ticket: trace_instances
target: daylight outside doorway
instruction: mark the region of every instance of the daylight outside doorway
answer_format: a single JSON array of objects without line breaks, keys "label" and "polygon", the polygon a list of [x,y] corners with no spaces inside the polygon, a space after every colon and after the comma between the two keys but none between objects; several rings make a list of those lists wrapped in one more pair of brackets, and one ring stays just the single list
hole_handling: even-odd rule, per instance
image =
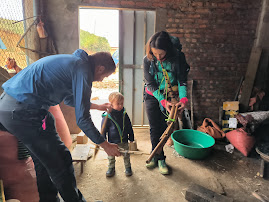
[{"label": "daylight outside doorway", "polygon": [[[80,31],[80,48],[84,50],[89,54],[91,54],[102,51],[110,52],[117,67],[116,72],[107,78],[104,79],[103,82],[94,82],[92,90],[91,102],[98,104],[108,102],[108,96],[111,92],[115,91],[119,91],[119,67],[118,69],[119,57],[118,51],[119,43],[119,10],[101,9],[97,9],[82,7],[79,9]],[[101,126],[101,116],[102,112],[97,110],[91,110],[92,119],[96,127],[100,130]]]}]

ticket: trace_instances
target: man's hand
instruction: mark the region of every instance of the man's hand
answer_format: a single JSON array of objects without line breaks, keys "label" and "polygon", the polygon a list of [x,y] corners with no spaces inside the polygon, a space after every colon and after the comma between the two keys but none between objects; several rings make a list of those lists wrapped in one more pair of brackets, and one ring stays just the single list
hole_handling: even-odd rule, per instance
[{"label": "man's hand", "polygon": [[90,109],[94,109],[102,111],[107,111],[109,114],[112,110],[112,105],[109,103],[100,104],[99,106],[99,104],[91,103],[91,105]]},{"label": "man's hand", "polygon": [[109,114],[112,110],[112,107],[110,103],[105,103],[97,106],[99,107],[97,109],[101,111],[107,111]]},{"label": "man's hand", "polygon": [[109,143],[106,141],[104,141],[104,142],[100,144],[100,145],[108,155],[109,156],[119,156],[121,155],[119,151],[118,145],[116,144]]}]

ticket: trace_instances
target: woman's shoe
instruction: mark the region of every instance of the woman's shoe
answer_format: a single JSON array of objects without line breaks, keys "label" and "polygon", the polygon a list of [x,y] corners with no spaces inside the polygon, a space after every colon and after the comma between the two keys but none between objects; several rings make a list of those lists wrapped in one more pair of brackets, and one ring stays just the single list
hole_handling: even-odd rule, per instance
[{"label": "woman's shoe", "polygon": [[169,173],[169,171],[167,165],[166,166],[165,160],[158,160],[159,172],[164,175],[168,175]]},{"label": "woman's shoe", "polygon": [[156,167],[157,167],[157,160],[156,162],[155,158],[151,158],[153,159],[148,163],[146,165],[147,168],[152,169]]}]

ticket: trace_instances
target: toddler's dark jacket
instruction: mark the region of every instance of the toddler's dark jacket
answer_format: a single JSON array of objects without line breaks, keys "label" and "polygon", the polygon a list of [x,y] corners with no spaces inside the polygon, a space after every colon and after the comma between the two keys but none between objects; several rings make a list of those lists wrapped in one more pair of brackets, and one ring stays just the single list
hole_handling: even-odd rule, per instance
[{"label": "toddler's dark jacket", "polygon": [[[129,117],[124,108],[120,111],[119,111],[112,109],[112,111],[108,116],[108,118],[104,134],[102,134],[106,140],[108,136],[108,142],[113,143],[127,143],[129,139],[129,141],[134,141],[134,135],[131,122]],[[103,117],[101,125],[102,127],[103,125],[106,114],[105,112],[102,116]]]}]

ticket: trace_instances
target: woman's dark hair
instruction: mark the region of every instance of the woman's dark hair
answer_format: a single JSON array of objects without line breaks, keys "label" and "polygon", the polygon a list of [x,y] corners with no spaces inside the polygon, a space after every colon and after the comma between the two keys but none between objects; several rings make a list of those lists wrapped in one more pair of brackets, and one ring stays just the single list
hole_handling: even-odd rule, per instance
[{"label": "woman's dark hair", "polygon": [[167,32],[163,31],[155,33],[152,37],[151,35],[151,37],[148,41],[146,45],[146,54],[148,59],[152,60],[154,55],[153,54],[151,48],[161,49],[162,50],[166,51],[166,55],[165,58],[168,58],[174,55],[175,53],[174,48],[169,35]]}]

